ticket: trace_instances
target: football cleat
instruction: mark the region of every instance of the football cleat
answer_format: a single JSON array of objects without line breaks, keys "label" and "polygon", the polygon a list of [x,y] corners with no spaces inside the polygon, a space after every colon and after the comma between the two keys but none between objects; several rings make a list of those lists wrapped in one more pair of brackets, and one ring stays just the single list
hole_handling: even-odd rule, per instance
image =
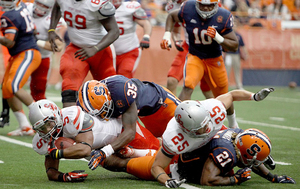
[{"label": "football cleat", "polygon": [[6,115],[2,113],[0,119],[0,127],[8,126],[9,124],[9,115]]},{"label": "football cleat", "polygon": [[267,160],[263,163],[265,166],[266,167],[270,170],[274,170],[276,166],[276,164],[272,156],[270,154],[267,158]]},{"label": "football cleat", "polygon": [[23,129],[18,129],[10,132],[6,135],[10,136],[32,136],[36,133],[35,132],[32,128],[33,127],[27,126],[23,127],[21,128]]}]

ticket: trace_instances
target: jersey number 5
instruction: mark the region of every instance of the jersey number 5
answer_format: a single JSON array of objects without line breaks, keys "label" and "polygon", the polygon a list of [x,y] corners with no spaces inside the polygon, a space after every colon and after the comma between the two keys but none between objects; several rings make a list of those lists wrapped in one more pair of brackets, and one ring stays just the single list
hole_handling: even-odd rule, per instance
[{"label": "jersey number 5", "polygon": [[176,145],[179,152],[183,151],[185,148],[189,146],[189,145],[188,141],[184,141],[180,146],[179,143],[180,142],[184,140],[184,136],[180,133],[179,134],[171,139],[174,144],[175,145]]}]

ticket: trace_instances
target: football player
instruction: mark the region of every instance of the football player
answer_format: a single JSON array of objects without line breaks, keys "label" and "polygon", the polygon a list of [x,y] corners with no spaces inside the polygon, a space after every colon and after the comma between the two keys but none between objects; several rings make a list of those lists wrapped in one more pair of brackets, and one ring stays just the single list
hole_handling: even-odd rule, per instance
[{"label": "football player", "polygon": [[99,80],[117,74],[114,67],[115,61],[115,52],[111,45],[119,36],[119,30],[114,16],[115,12],[115,8],[109,0],[67,0],[57,0],[52,10],[50,27],[48,31],[50,44],[54,52],[57,46],[54,40],[60,37],[55,33],[55,29],[60,18],[62,16],[67,24],[67,30],[71,43],[67,46],[65,51],[61,58],[60,71],[63,80],[62,83],[62,97],[63,107],[71,106],[76,104],[77,96],[77,92],[84,80],[88,72],[90,71],[94,79]]},{"label": "football player", "polygon": [[[52,8],[56,0],[35,0],[34,3],[26,3],[27,7],[32,17],[36,27],[36,34],[35,36],[37,40],[37,44],[40,50],[42,57],[42,61],[39,67],[32,73],[31,78],[30,88],[31,90],[31,94],[34,100],[37,101],[42,99],[46,99],[45,93],[46,89],[48,71],[50,67],[51,58],[52,54],[51,44],[48,40],[48,31],[50,24],[50,18],[51,20],[50,13]],[[56,30],[62,33],[66,30],[66,24],[62,18],[61,18],[59,23]],[[56,43],[58,47],[57,50],[59,53],[64,47],[64,43],[56,38]]]},{"label": "football player", "polygon": [[[111,0],[116,9],[115,17],[120,31],[120,35],[118,39],[113,43],[115,48],[116,54],[116,70],[117,74],[122,75],[128,78],[132,78],[138,66],[141,56],[141,50],[149,48],[150,42],[150,37],[152,29],[152,26],[148,19],[145,11],[141,7],[140,3],[136,1],[129,1],[125,2],[122,0]],[[137,24],[143,28],[144,34],[143,38],[140,43],[136,31],[136,26]]]},{"label": "football player", "polygon": [[[115,151],[121,148],[131,141],[134,137],[135,131],[135,124],[138,118],[139,118],[147,129],[156,137],[161,137],[166,127],[168,122],[174,115],[175,110],[180,101],[176,96],[163,87],[152,82],[142,81],[134,78],[129,79],[121,75],[118,75],[109,77],[99,82],[94,80],[85,82],[80,88],[78,96],[78,103],[82,108],[84,110],[90,114],[96,116],[100,119],[105,119],[116,118],[122,115],[122,122],[124,130],[120,136],[111,144],[111,148],[105,148],[95,152],[97,159],[92,157],[91,162],[94,162],[92,167],[93,171],[105,158],[109,156]],[[102,158],[97,158],[101,155]]]},{"label": "football player", "polygon": [[[175,23],[172,33],[173,40],[175,44],[175,46],[178,51],[172,63],[167,75],[167,89],[169,89],[172,93],[176,95],[176,90],[178,83],[182,80],[183,76],[183,69],[185,64],[186,56],[188,53],[188,35],[183,26],[184,32],[185,40],[181,40],[181,29],[182,23]],[[169,0],[165,7],[165,10],[169,13],[175,10],[180,8],[180,5],[186,0]],[[202,92],[206,99],[211,98],[213,98],[213,95],[209,87],[203,78],[200,83],[200,87]]]},{"label": "football player", "polygon": [[[11,57],[9,60],[4,76],[2,86],[2,97],[7,100],[9,107],[11,108],[19,123],[19,129],[9,132],[8,135],[11,136],[34,135],[34,132],[22,108],[22,103],[24,103],[30,110],[34,103],[32,96],[22,88],[30,76],[39,66],[41,62],[41,55],[38,49],[34,35],[34,24],[25,4],[19,0],[2,0],[0,4],[4,12],[1,18],[1,31],[4,35],[0,37],[0,44],[8,48],[9,53]],[[3,118],[1,122],[5,121]]]},{"label": "football player", "polygon": [[[180,8],[168,14],[166,23],[165,32],[161,45],[162,49],[171,49],[171,32],[175,23],[182,22],[188,35],[189,47],[189,51],[183,73],[184,73],[184,86],[179,96],[180,100],[189,100],[196,85],[204,78],[215,97],[228,92],[228,81],[227,74],[222,56],[222,47],[228,51],[236,51],[238,47],[238,40],[232,28],[233,24],[233,15],[227,10],[219,7],[218,0],[194,0],[192,1],[185,1]],[[227,110],[229,117],[228,116],[229,127],[233,128],[238,127],[233,106]]]},{"label": "football player", "polygon": [[[63,158],[74,159],[89,157],[92,150],[108,146],[122,133],[122,125],[120,119],[112,119],[108,121],[100,120],[82,111],[80,107],[76,106],[67,107],[60,110],[58,106],[53,102],[49,100],[40,100],[35,103],[33,108],[29,111],[29,119],[35,131],[37,132],[32,141],[33,148],[39,155],[45,155],[45,166],[47,175],[49,180],[68,182],[77,182],[84,181],[88,175],[81,172],[75,171],[67,173],[63,173],[59,171],[59,159]],[[117,152],[120,157],[137,157],[147,155],[153,155],[159,147],[160,143],[153,135],[137,122],[135,125],[137,131],[135,137],[131,143],[128,144],[132,147],[126,147]],[[70,138],[75,140],[76,144],[64,149],[58,149],[53,143],[59,136]]]}]

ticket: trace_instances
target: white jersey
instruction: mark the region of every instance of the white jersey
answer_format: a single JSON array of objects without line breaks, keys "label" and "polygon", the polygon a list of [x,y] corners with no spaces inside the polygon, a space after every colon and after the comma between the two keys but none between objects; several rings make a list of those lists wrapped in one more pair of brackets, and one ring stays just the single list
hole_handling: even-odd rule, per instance
[{"label": "white jersey", "polygon": [[[111,119],[108,121],[104,121],[100,120],[95,117],[91,116],[94,121],[93,129],[92,127],[94,141],[93,142],[92,149],[97,149],[109,144],[115,140],[120,134],[122,130],[122,123],[121,119]],[[83,128],[83,121],[85,112],[82,111],[80,107],[76,106],[70,106],[72,107],[62,108],[62,118],[64,123],[63,128],[63,137],[71,138],[75,141],[75,138],[78,134],[88,129]],[[37,133],[32,140],[33,149],[39,154],[42,155],[47,155],[48,145],[49,141],[44,141]]]},{"label": "white jersey", "polygon": [[136,33],[136,27],[137,23],[133,20],[135,19],[134,14],[137,10],[141,8],[141,4],[135,1],[130,1],[132,2],[122,2],[122,3],[116,11],[115,16],[120,32],[120,35],[118,39],[113,43],[114,45],[116,54],[119,55],[126,53],[134,49],[139,47],[139,41],[138,37]]},{"label": "white jersey", "polygon": [[[37,39],[40,40],[48,41],[48,32],[50,24],[51,16],[51,12],[49,12],[49,14],[42,17],[34,17],[33,14],[33,3],[26,3],[27,7],[36,26],[37,33],[36,36]],[[51,57],[52,53],[53,52],[42,48],[39,48],[42,58],[47,58]],[[66,24],[62,18],[61,18],[58,24],[56,29],[58,30],[60,28],[64,26],[66,26]]]},{"label": "white jersey", "polygon": [[99,11],[105,3],[108,3],[108,0],[83,0],[79,1],[73,0],[57,0],[56,2],[59,4],[62,15],[68,25],[67,29],[70,40],[73,44],[79,47],[84,47],[93,46],[99,43],[99,42],[107,33],[107,32],[99,20],[108,18],[102,15],[101,15]]},{"label": "white jersey", "polygon": [[200,102],[210,113],[212,124],[211,132],[204,138],[191,138],[188,134],[184,133],[175,119],[175,117],[170,120],[164,133],[162,137],[163,140],[162,145],[163,151],[172,156],[173,155],[185,153],[190,152],[203,146],[207,144],[222,127],[227,114],[226,109],[221,101],[214,99],[208,99]]}]

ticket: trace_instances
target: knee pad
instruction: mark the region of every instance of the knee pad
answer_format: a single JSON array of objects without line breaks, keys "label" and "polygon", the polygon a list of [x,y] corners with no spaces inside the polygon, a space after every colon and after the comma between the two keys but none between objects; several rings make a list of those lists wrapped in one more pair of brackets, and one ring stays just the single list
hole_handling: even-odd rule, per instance
[{"label": "knee pad", "polygon": [[61,95],[62,97],[62,101],[63,103],[70,102],[76,102],[76,101],[78,97],[78,91],[70,90],[64,90],[66,91],[62,91]]}]

